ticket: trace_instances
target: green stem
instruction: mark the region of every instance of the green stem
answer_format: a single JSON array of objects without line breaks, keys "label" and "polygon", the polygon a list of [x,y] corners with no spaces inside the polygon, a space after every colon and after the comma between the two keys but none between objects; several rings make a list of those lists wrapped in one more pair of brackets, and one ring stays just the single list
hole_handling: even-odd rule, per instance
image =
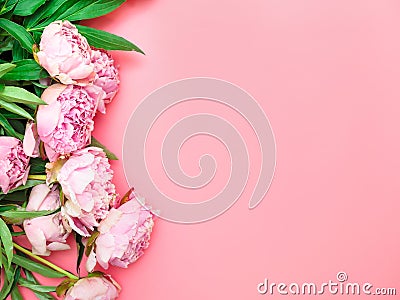
[{"label": "green stem", "polygon": [[30,174],[29,176],[28,174],[28,179],[37,180],[42,180],[46,181],[47,177],[46,175],[34,175]]},{"label": "green stem", "polygon": [[50,262],[43,258],[32,253],[28,250],[13,242],[14,248],[31,257],[47,266],[60,273],[71,279],[78,280],[79,278],[73,274],[65,270]]}]

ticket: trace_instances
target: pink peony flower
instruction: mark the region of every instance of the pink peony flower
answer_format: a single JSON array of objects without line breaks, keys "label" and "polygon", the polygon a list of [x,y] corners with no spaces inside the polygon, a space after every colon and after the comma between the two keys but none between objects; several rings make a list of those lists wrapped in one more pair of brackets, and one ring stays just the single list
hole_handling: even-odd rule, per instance
[{"label": "pink peony flower", "polygon": [[103,95],[103,91],[97,87],[93,86],[80,87],[80,86],[55,84],[46,89],[42,95],[42,99],[49,105],[40,105],[37,114],[37,130],[39,135],[45,146],[46,152],[50,160],[53,161],[60,155],[68,154],[84,147],[90,143],[91,133],[94,128],[93,118],[95,114],[99,100]]},{"label": "pink peony flower", "polygon": [[[66,240],[70,233],[64,228],[62,220],[61,212],[58,213],[46,216],[25,220],[23,223],[24,230],[28,239],[32,246],[32,253],[39,255],[50,255],[50,251],[65,250],[70,249],[69,245],[66,244]],[[51,189],[45,184],[41,184],[34,187],[31,192],[26,210],[28,211],[55,210],[59,208],[61,204],[59,197],[59,192],[56,185]]]},{"label": "pink peony flower", "polygon": [[94,77],[94,67],[91,61],[91,49],[85,37],[80,34],[75,26],[68,21],[55,21],[45,28],[41,37],[40,46],[40,51],[36,53],[39,64],[48,71],[49,74],[64,84],[80,84],[85,85],[92,81]]},{"label": "pink peony flower", "polygon": [[23,142],[23,149],[26,155],[30,157],[38,157],[39,155],[39,148],[40,140],[38,136],[36,124],[32,121],[28,121],[26,125],[25,134]]},{"label": "pink peony flower", "polygon": [[88,271],[92,271],[97,261],[102,268],[108,269],[109,264],[116,266],[125,268],[130,264],[136,261],[144,254],[144,250],[149,246],[150,237],[154,223],[152,213],[138,202],[134,193],[132,192],[129,197],[128,201],[117,208],[112,208],[106,218],[100,222],[98,229],[99,235],[96,240],[94,248],[95,250],[90,253],[86,266]]},{"label": "pink peony flower", "polygon": [[30,167],[29,166],[29,157],[25,154],[23,150],[23,146],[21,141],[13,137],[4,136],[0,136],[0,187],[3,193],[8,193],[10,190],[15,188],[26,183],[28,176]]},{"label": "pink peony flower", "polygon": [[59,160],[53,163],[48,164],[48,182],[55,180],[59,182],[67,201],[61,209],[62,214],[67,220],[72,229],[82,236],[89,236],[89,230],[92,230],[99,225],[99,221],[105,218],[110,208],[110,203],[115,199],[115,187],[112,183],[113,172],[106,156],[102,149],[94,147],[89,147],[72,153],[70,157],[66,160]]},{"label": "pink peony flower", "polygon": [[77,281],[66,293],[65,300],[112,300],[118,298],[120,288],[117,283],[108,276],[106,277],[89,277],[83,278]]},{"label": "pink peony flower", "polygon": [[119,88],[119,83],[120,83],[118,71],[110,54],[103,50],[92,49],[92,62],[94,66],[95,75],[94,84],[104,90],[105,94],[104,98],[100,100],[99,104],[98,109],[101,113],[105,113],[105,104],[110,103],[116,94]]}]

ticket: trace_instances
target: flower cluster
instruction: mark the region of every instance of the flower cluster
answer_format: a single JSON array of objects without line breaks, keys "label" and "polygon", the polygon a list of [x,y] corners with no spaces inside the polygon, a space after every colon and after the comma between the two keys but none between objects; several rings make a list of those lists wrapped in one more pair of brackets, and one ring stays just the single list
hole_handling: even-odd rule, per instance
[{"label": "flower cluster", "polygon": [[118,71],[111,56],[103,50],[92,49],[85,38],[80,34],[75,26],[67,21],[57,21],[52,23],[44,29],[40,44],[40,50],[36,55],[38,61],[49,73],[55,79],[61,83],[48,87],[41,97],[48,105],[39,107],[37,118],[38,133],[46,148],[46,152],[51,160],[55,160],[58,156],[68,154],[74,151],[81,149],[89,144],[94,125],[93,119],[97,110],[105,114],[105,103],[109,103],[118,91],[119,79]]},{"label": "flower cluster", "polygon": [[118,90],[120,80],[118,71],[110,54],[104,50],[91,47],[85,38],[70,21],[55,21],[44,29],[35,59],[49,74],[48,86],[41,95],[44,104],[38,106],[35,121],[27,121],[23,142],[15,137],[0,136],[0,186],[2,194],[6,194],[25,184],[28,178],[35,179],[39,175],[30,175],[30,160],[34,158],[46,162],[46,169],[45,180],[31,188],[25,211],[33,214],[46,211],[50,213],[24,219],[19,223],[31,245],[32,255],[48,256],[53,251],[71,249],[66,239],[73,234],[86,244],[88,257],[86,265],[89,275],[60,285],[61,294],[65,294],[65,299],[116,299],[121,288],[109,276],[102,273],[92,273],[97,264],[104,269],[108,269],[110,265],[125,268],[143,255],[143,251],[148,247],[153,225],[153,214],[143,206],[144,201],[131,190],[123,197],[119,197],[112,181],[114,175],[104,149],[90,145],[96,112],[106,113],[105,105],[112,101]]}]

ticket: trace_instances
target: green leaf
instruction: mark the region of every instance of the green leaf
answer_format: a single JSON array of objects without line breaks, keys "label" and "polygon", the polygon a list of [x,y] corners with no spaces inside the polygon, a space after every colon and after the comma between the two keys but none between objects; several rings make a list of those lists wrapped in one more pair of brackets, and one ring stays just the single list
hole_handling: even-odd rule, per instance
[{"label": "green leaf", "polygon": [[13,61],[23,60],[32,56],[28,51],[21,47],[19,42],[15,40],[14,41],[12,51],[12,57]]},{"label": "green leaf", "polygon": [[4,269],[6,274],[5,279],[3,283],[3,286],[0,292],[0,299],[6,299],[10,293],[12,289],[15,285],[14,284],[14,279],[17,277],[20,270],[19,268],[13,269],[13,268]]},{"label": "green leaf", "polygon": [[8,119],[26,119],[16,114],[9,112],[4,109],[0,108],[0,113],[4,115],[3,116],[7,118]]},{"label": "green leaf", "polygon": [[[22,185],[10,191],[9,192],[8,194],[18,191],[23,190],[36,186],[36,185],[45,183],[45,181],[43,180],[27,180],[26,184],[24,185]],[[2,192],[0,192],[0,195],[4,195],[4,193]]]},{"label": "green leaf", "polygon": [[1,14],[1,17],[5,19],[11,20],[11,19],[13,16],[13,11],[11,11],[13,10],[9,11],[6,13]]},{"label": "green leaf", "polygon": [[[19,106],[17,104],[8,102],[1,100],[0,100],[0,108],[1,107],[11,112],[19,115],[23,117],[28,119],[33,120],[33,117],[25,110]],[[0,99],[1,99],[1,97],[0,95]],[[1,94],[1,91],[0,93]]]},{"label": "green leaf", "polygon": [[14,287],[11,292],[11,299],[14,300],[23,300],[22,294],[20,292],[18,288],[18,286],[14,286]]},{"label": "green leaf", "polygon": [[23,134],[25,133],[26,122],[23,122],[19,120],[16,120],[10,119],[9,122],[12,126],[18,133]]},{"label": "green leaf", "polygon": [[105,153],[108,158],[108,159],[113,160],[118,160],[118,157],[113,153],[105,147],[105,146],[92,136],[91,141],[90,147],[91,146],[101,148]]},{"label": "green leaf", "polygon": [[40,284],[39,283],[38,281],[32,273],[31,271],[25,270],[24,271],[26,279],[27,280],[32,283]]},{"label": "green leaf", "polygon": [[2,92],[0,92],[0,99],[9,102],[26,104],[45,105],[46,105],[46,103],[34,94],[22,88],[17,87],[13,86],[6,86]]},{"label": "green leaf", "polygon": [[12,59],[13,61],[18,60],[22,60],[24,57],[24,51],[26,51],[25,49],[21,47],[18,41],[14,40],[13,46],[12,49]]},{"label": "green leaf", "polygon": [[[34,292],[34,293],[39,300],[51,300],[56,299],[50,294],[39,292]],[[35,284],[40,285],[39,281],[35,278],[31,272],[25,269],[24,272],[27,280],[31,283]]]},{"label": "green leaf", "polygon": [[12,62],[17,67],[3,76],[3,79],[8,80],[16,80],[14,81],[24,80],[29,81],[34,80],[38,80],[49,76],[47,72],[33,59],[25,59],[21,60]]},{"label": "green leaf", "polygon": [[23,139],[23,135],[16,132],[9,122],[5,116],[0,113],[0,126],[2,126],[5,130],[8,135],[11,136],[15,137],[22,140]]},{"label": "green leaf", "polygon": [[4,212],[1,212],[0,215],[4,217],[7,220],[17,223],[21,222],[26,219],[37,218],[35,217],[40,217],[52,214],[58,210],[51,210],[53,211],[48,210],[36,211],[27,211],[24,209],[20,208],[19,210],[8,210]]},{"label": "green leaf", "polygon": [[8,72],[9,72],[16,67],[16,65],[9,63],[3,63],[5,64],[0,64],[0,77],[2,77]]},{"label": "green leaf", "polygon": [[46,172],[46,168],[45,166],[47,162],[48,161],[44,161],[40,158],[31,158],[30,161],[31,166],[29,174],[43,174]]},{"label": "green leaf", "polygon": [[51,292],[55,292],[56,290],[56,286],[46,286],[38,284],[33,283],[24,278],[20,278],[19,283],[19,285],[27,288],[33,291],[40,292],[46,292],[44,293]]},{"label": "green leaf", "polygon": [[44,90],[41,88],[35,85],[34,84],[34,89],[37,96],[40,97],[41,97],[42,93],[43,95]]},{"label": "green leaf", "polygon": [[4,52],[12,50],[13,46],[14,38],[10,36],[9,36],[6,38],[1,42],[0,43],[0,52]]},{"label": "green leaf", "polygon": [[[2,252],[4,251],[0,250],[0,269],[1,270],[3,266],[5,259]],[[0,249],[1,249],[2,246],[1,241],[0,239]]]},{"label": "green leaf", "polygon": [[34,42],[33,37],[28,33],[24,27],[18,24],[6,19],[2,18],[0,18],[0,28],[4,29],[5,30],[17,40],[18,40],[22,47],[24,48],[31,53],[33,52],[32,49]]},{"label": "green leaf", "polygon": [[12,283],[11,288],[7,296],[11,294],[12,290],[16,287],[17,287],[17,283],[18,281],[21,276],[21,269],[20,267],[16,267],[13,275],[13,279]]},{"label": "green leaf", "polygon": [[55,300],[56,298],[51,295],[51,294],[39,292],[34,292],[35,296],[40,300]]},{"label": "green leaf", "polygon": [[[37,24],[42,20],[50,16],[56,12],[57,11],[65,11],[60,7],[65,3],[69,1],[67,0],[53,0],[49,1],[44,5],[39,8],[34,14],[25,18],[24,22],[24,26],[27,28],[31,28]],[[74,0],[76,2],[80,0]]]},{"label": "green leaf", "polygon": [[9,120],[9,121],[11,125],[15,130],[17,132],[21,134],[25,134],[25,128],[26,122],[23,122],[19,120]]},{"label": "green leaf", "polygon": [[6,0],[0,10],[0,15],[6,14],[6,13],[10,11],[14,8],[18,1],[19,0],[7,0],[7,2]]},{"label": "green leaf", "polygon": [[51,269],[50,268],[39,263],[26,258],[16,254],[15,253],[12,262],[19,266],[32,272],[37,273],[43,276],[50,278],[61,278],[65,276],[63,274]]},{"label": "green leaf", "polygon": [[[3,195],[1,195],[2,199],[2,204],[4,201],[4,204],[23,204],[27,199],[26,194],[26,190],[21,190],[23,191],[18,191],[10,193]],[[17,207],[13,209],[17,209],[19,207]]]},{"label": "green leaf", "polygon": [[19,0],[14,10],[14,15],[22,16],[26,16],[31,15],[41,6],[47,1],[45,0]]},{"label": "green leaf", "polygon": [[72,21],[76,21],[88,19],[95,18],[105,15],[111,12],[117,8],[127,0],[81,0],[60,15],[57,19],[67,20]]},{"label": "green leaf", "polygon": [[12,236],[10,231],[6,223],[0,217],[0,238],[4,249],[8,264],[8,269],[11,265],[11,264],[13,257],[13,245]]},{"label": "green leaf", "polygon": [[135,51],[144,54],[142,50],[134,44],[124,38],[108,32],[80,25],[76,25],[76,26],[81,34],[86,37],[87,40],[90,45],[97,48],[101,48],[107,50]]},{"label": "green leaf", "polygon": [[0,213],[8,210],[13,210],[17,208],[19,206],[15,205],[0,205]]}]

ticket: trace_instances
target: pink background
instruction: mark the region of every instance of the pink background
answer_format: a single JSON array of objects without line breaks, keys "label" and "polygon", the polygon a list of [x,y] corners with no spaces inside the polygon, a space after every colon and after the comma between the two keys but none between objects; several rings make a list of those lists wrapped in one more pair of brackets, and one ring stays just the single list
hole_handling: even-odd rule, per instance
[{"label": "pink background", "polygon": [[[266,112],[274,130],[277,146],[277,166],[274,181],[265,199],[255,210],[248,211],[247,204],[255,183],[260,155],[255,138],[247,124],[238,116],[229,111],[219,113],[232,120],[248,140],[252,165],[249,183],[239,201],[225,214],[209,222],[193,225],[181,225],[157,220],[150,248],[139,261],[126,270],[114,269],[109,271],[123,287],[120,299],[172,300],[203,299],[281,299],[280,295],[259,295],[255,287],[266,277],[275,282],[323,282],[336,279],[337,272],[345,271],[352,282],[370,282],[376,287],[396,287],[400,294],[400,220],[399,216],[400,168],[400,36],[400,2],[396,0],[324,0],[250,0],[246,1],[218,0],[128,0],[120,9],[110,15],[87,23],[91,25],[126,37],[140,45],[147,55],[117,52],[113,54],[120,65],[122,81],[121,90],[114,102],[107,107],[107,116],[97,116],[95,136],[121,157],[123,134],[130,115],[141,100],[156,88],[175,80],[196,76],[216,77],[235,83],[252,94]],[[203,153],[213,153],[219,162],[217,180],[209,188],[189,197],[194,198],[212,194],[222,187],[227,174],[224,158],[228,154],[220,143],[200,136],[183,147],[180,160],[188,174],[194,175],[198,172],[197,159]],[[156,158],[149,164],[160,189],[181,200],[188,195],[165,180],[157,156],[160,148],[153,147],[150,154]],[[176,121],[186,114],[219,109],[208,103],[193,103],[178,110],[170,110],[161,125]],[[123,172],[122,161],[113,162],[116,185],[123,194],[127,187]],[[69,260],[60,264],[73,270],[74,251],[56,254],[52,259],[60,263],[68,255]],[[155,146],[163,130],[153,130]],[[381,299],[386,297],[369,295],[368,299]],[[325,299],[333,296],[326,294],[315,298]],[[296,296],[307,300],[311,296]]]}]

